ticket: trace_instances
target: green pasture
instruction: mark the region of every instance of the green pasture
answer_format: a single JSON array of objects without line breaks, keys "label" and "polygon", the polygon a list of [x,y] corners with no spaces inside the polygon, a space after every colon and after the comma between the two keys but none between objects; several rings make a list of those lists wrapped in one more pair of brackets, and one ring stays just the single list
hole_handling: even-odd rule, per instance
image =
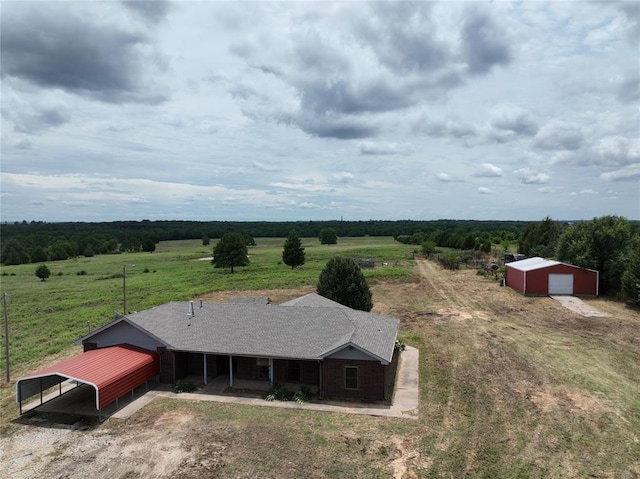
[{"label": "green pasture", "polygon": [[[161,242],[154,253],[127,253],[116,255],[102,255],[89,258],[81,257],[70,260],[46,263],[51,271],[51,277],[44,282],[35,276],[36,264],[3,266],[0,278],[2,293],[7,293],[10,330],[10,364],[13,371],[28,371],[33,364],[67,349],[74,341],[88,332],[111,321],[115,312],[123,313],[123,268],[126,269],[127,308],[128,312],[143,310],[170,301],[185,301],[211,291],[276,289],[314,286],[327,260],[334,255],[344,255],[350,257],[370,257],[375,259],[377,268],[363,271],[371,284],[379,280],[395,280],[411,275],[412,255],[415,247],[401,244],[388,237],[363,237],[359,238],[340,238],[337,245],[320,245],[316,238],[303,238],[306,255],[306,265],[293,270],[281,261],[284,238],[257,238],[257,246],[249,247],[250,265],[236,270],[232,275],[228,269],[215,269],[207,258],[211,256],[214,244],[203,246],[200,240]],[[1,365],[5,367],[3,353]]]}]

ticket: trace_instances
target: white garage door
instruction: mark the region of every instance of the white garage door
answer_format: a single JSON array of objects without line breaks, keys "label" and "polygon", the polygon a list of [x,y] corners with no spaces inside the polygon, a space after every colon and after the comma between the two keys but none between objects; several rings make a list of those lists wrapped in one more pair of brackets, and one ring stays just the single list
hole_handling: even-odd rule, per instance
[{"label": "white garage door", "polygon": [[573,295],[573,279],[574,279],[572,274],[549,274],[548,279],[548,295]]}]

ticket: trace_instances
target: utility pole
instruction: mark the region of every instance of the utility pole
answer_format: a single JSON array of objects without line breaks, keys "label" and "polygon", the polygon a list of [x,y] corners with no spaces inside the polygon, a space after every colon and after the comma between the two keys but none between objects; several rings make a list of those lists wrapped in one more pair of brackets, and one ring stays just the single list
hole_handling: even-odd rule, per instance
[{"label": "utility pole", "polygon": [[123,274],[122,272],[123,280],[123,315],[127,316],[127,310],[126,289],[126,265],[123,265]]},{"label": "utility pole", "polygon": [[8,313],[7,294],[5,291],[3,294],[4,318],[5,345],[5,351],[6,373],[6,382],[9,383],[10,381],[10,375],[9,352],[9,338],[8,317]]},{"label": "utility pole", "polygon": [[123,265],[122,275],[123,279],[123,316],[127,316],[127,307],[126,286],[126,266],[135,266],[135,264],[131,264],[129,265]]}]

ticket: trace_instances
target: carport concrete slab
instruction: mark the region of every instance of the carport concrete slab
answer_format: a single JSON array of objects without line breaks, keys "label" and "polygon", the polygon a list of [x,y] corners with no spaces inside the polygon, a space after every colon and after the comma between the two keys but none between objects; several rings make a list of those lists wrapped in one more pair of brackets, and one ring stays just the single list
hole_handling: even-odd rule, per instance
[{"label": "carport concrete slab", "polygon": [[[96,408],[96,401],[95,390],[92,386],[82,383],[78,385],[73,381],[65,381],[62,385],[61,392],[57,389],[43,396],[42,405],[39,399],[23,405],[22,410],[23,414],[31,411],[39,413],[51,413],[86,417],[98,419],[110,417],[128,407],[138,399],[144,400],[147,390],[144,384],[134,390],[133,394],[127,393],[116,402],[106,405],[100,412]],[[153,399],[149,398],[147,402]]]}]

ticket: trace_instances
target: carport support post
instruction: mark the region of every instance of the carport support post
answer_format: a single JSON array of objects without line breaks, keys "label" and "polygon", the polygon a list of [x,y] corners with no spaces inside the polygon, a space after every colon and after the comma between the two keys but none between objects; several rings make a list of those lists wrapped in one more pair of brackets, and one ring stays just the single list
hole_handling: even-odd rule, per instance
[{"label": "carport support post", "polygon": [[232,355],[229,355],[229,374],[230,378],[229,387],[233,387],[233,368]]},{"label": "carport support post", "polygon": [[204,379],[204,385],[207,385],[207,353],[204,353],[203,356],[203,361]]}]

